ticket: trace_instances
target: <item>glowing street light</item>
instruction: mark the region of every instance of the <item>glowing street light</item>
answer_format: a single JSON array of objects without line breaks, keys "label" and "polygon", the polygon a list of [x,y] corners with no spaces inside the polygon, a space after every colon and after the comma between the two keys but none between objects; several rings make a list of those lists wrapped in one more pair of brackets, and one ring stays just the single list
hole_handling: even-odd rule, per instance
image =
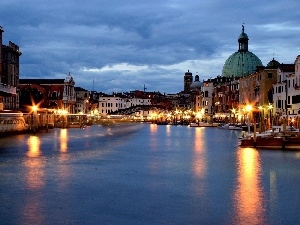
[{"label": "glowing street light", "polygon": [[251,106],[253,105],[246,105],[246,107],[245,108],[248,113],[251,112],[253,107]]},{"label": "glowing street light", "polygon": [[32,111],[37,112],[38,108],[38,106],[37,105],[33,105],[32,107]]},{"label": "glowing street light", "polygon": [[269,122],[270,126],[270,129],[272,129],[272,125],[273,127],[272,122],[272,114],[273,106],[270,102],[268,106],[269,107],[267,107],[269,111],[270,115],[270,124]]}]

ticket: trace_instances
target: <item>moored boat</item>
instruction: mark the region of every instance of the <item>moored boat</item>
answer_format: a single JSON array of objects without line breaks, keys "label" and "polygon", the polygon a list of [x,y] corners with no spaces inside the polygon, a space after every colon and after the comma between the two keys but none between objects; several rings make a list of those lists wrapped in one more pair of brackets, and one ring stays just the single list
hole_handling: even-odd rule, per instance
[{"label": "moored boat", "polygon": [[215,127],[219,126],[215,123],[211,123],[199,122],[197,123],[190,123],[190,125],[188,126],[193,127]]},{"label": "moored boat", "polygon": [[240,146],[243,147],[249,147],[263,149],[270,149],[291,150],[300,150],[300,136],[296,135],[293,136],[289,135],[281,134],[279,135],[271,135],[259,136],[254,138],[253,136],[249,137],[242,138],[240,142]]},{"label": "moored boat", "polygon": [[28,123],[27,125],[23,116],[23,113],[18,111],[17,112],[13,111],[1,111],[0,114],[0,134],[16,132],[22,132],[27,130],[28,128]]}]

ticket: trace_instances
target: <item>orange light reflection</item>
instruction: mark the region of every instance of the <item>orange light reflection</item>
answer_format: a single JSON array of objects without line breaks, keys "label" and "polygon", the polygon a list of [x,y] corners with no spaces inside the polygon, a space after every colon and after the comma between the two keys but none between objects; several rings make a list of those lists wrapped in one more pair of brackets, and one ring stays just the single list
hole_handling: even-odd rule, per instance
[{"label": "orange light reflection", "polygon": [[157,132],[157,125],[155,124],[150,124],[150,132],[153,133]]},{"label": "orange light reflection", "polygon": [[66,129],[60,129],[60,150],[62,153],[66,153],[68,150],[68,130]]},{"label": "orange light reflection", "polygon": [[172,126],[168,125],[167,124],[166,129],[167,136],[171,136],[171,127]]},{"label": "orange light reflection", "polygon": [[34,191],[35,193],[27,195],[26,199],[22,208],[21,219],[20,224],[44,224],[44,217],[41,211],[41,198],[39,190],[41,190],[45,185],[45,178],[44,180],[45,174],[44,168],[45,166],[42,157],[38,157],[40,154],[40,146],[41,140],[36,136],[30,136],[27,141],[28,149],[27,155],[29,156],[24,162],[25,172],[24,176],[26,183],[26,188]]},{"label": "orange light reflection", "polygon": [[262,191],[259,174],[260,172],[260,165],[259,154],[255,149],[251,148],[243,148],[238,151],[238,184],[234,194],[235,214],[236,212],[235,220],[235,224],[263,224],[263,215],[264,209],[262,201]]},{"label": "orange light reflection", "polygon": [[200,128],[195,128],[194,149],[193,159],[192,164],[192,170],[194,174],[197,179],[195,184],[193,184],[193,189],[196,193],[197,195],[201,195],[205,189],[203,181],[203,179],[206,175],[207,169],[206,155],[205,148],[205,138],[203,138],[204,133],[204,129]]},{"label": "orange light reflection", "polygon": [[36,157],[40,155],[40,139],[36,136],[30,136],[27,142],[28,148],[27,156],[28,155],[30,157]]},{"label": "orange light reflection", "polygon": [[[59,139],[60,141],[60,152],[63,154],[60,154],[59,159],[59,161],[63,162],[68,160],[70,156],[71,155],[67,154],[68,150],[68,129],[60,129]],[[61,181],[58,184],[58,189],[61,190],[65,190],[67,187],[69,183],[69,179],[68,178],[70,175],[70,171],[69,166],[63,163],[58,166],[58,168],[57,179]]]}]

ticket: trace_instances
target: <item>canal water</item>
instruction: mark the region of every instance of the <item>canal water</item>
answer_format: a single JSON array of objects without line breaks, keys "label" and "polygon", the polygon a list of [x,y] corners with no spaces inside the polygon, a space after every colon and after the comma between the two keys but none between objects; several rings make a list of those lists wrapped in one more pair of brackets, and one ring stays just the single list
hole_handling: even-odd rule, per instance
[{"label": "canal water", "polygon": [[223,224],[300,224],[300,152],[258,150],[250,148],[240,148],[238,144],[239,131],[232,131],[216,128],[207,128],[146,124],[128,124],[109,126],[93,126],[82,129],[53,129],[46,133],[17,135],[0,139],[0,225],[13,224],[35,225],[44,224],[83,224],[154,225]]}]

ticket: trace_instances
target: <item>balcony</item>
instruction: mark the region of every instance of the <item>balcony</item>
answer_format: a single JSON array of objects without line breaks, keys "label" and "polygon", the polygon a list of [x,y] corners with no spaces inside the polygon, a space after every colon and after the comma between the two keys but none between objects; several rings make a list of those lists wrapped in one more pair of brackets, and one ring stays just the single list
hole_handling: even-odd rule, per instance
[{"label": "balcony", "polygon": [[4,95],[8,94],[9,95],[16,95],[16,87],[8,85],[1,83],[0,86],[0,93],[4,93]]}]

